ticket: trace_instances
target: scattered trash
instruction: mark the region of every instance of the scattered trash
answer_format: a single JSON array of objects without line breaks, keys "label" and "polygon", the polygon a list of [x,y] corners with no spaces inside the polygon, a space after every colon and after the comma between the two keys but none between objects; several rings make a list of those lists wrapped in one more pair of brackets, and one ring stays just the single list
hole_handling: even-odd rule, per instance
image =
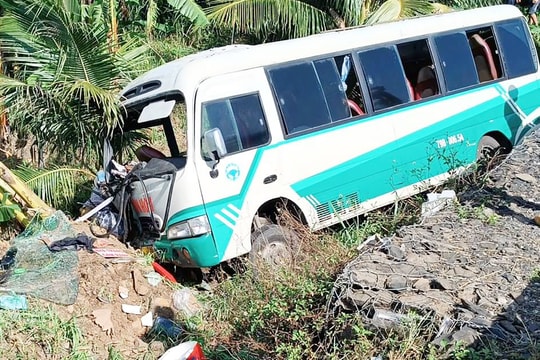
[{"label": "scattered trash", "polygon": [[16,255],[18,250],[14,247],[10,247],[12,248],[9,248],[5,255],[0,260],[0,283],[2,283],[6,281],[11,274],[12,274],[15,263]]},{"label": "scattered trash", "polygon": [[178,290],[173,293],[173,306],[178,310],[183,312],[188,317],[194,316],[196,314],[201,310],[201,306],[197,299],[193,294],[189,288],[183,288]]},{"label": "scattered trash", "polygon": [[201,347],[199,343],[195,341],[188,341],[171,348],[164,353],[158,360],[206,360],[206,358]]},{"label": "scattered trash", "polygon": [[123,286],[120,286],[118,287],[119,295],[122,299],[124,299],[128,298],[129,294],[129,289]]},{"label": "scattered trash", "polygon": [[113,324],[111,318],[111,309],[109,308],[104,308],[100,309],[97,309],[92,312],[92,314],[94,317],[94,321],[97,325],[101,327],[103,331],[105,331],[108,333],[113,330]]},{"label": "scattered trash", "polygon": [[116,249],[104,248],[94,248],[93,251],[94,252],[106,258],[124,258],[124,257],[128,258],[131,256],[125,252],[121,250]]},{"label": "scattered trash", "polygon": [[162,266],[158,263],[157,262],[153,262],[152,265],[155,271],[168,280],[174,283],[176,283],[177,282],[175,277],[168,271]]},{"label": "scattered trash", "polygon": [[154,322],[153,319],[153,314],[151,311],[142,317],[141,318],[141,325],[145,327],[152,327]]},{"label": "scattered trash", "polygon": [[407,316],[405,315],[382,309],[375,309],[375,311],[372,320],[372,324],[379,328],[385,329],[394,328],[400,325]]},{"label": "scattered trash", "polygon": [[93,247],[94,239],[88,237],[85,233],[80,233],[75,237],[67,237],[61,240],[53,241],[46,237],[42,237],[41,240],[46,244],[50,251],[74,250],[78,250],[85,249],[92,252]]},{"label": "scattered trash", "polygon": [[196,288],[200,290],[208,291],[212,291],[211,285],[206,282],[207,281],[202,280],[199,284],[196,285]]},{"label": "scattered trash", "polygon": [[122,304],[122,311],[125,313],[130,314],[134,314],[138,315],[141,314],[141,306],[138,305]]},{"label": "scattered trash", "polygon": [[446,206],[456,199],[456,194],[454,190],[444,190],[440,193],[428,193],[427,196],[428,200],[422,204],[421,212],[423,216],[430,216],[441,210]]},{"label": "scattered trash", "polygon": [[0,296],[0,308],[8,310],[26,310],[28,306],[26,297],[23,295],[12,294],[10,295],[4,295]]},{"label": "scattered trash", "polygon": [[148,282],[151,286],[156,286],[162,281],[162,277],[159,273],[155,272],[150,272],[144,275],[147,278]]},{"label": "scattered trash", "polygon": [[176,323],[172,320],[167,318],[158,316],[154,321],[153,325],[149,332],[149,335],[156,336],[165,336],[172,339],[177,339],[183,331],[181,327]]}]

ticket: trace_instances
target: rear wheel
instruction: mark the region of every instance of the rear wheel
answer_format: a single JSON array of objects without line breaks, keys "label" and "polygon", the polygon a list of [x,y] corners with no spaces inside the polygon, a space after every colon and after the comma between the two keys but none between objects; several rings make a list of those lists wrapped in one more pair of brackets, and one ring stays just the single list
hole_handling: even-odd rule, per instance
[{"label": "rear wheel", "polygon": [[252,235],[252,249],[249,256],[256,272],[267,269],[272,271],[292,267],[298,251],[299,239],[297,234],[291,229],[274,224],[265,225],[255,231]]}]

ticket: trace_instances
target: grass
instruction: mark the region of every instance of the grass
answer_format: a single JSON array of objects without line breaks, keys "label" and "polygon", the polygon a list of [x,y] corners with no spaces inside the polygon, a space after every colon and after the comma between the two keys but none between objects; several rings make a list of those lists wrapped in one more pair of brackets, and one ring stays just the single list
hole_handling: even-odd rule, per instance
[{"label": "grass", "polygon": [[84,348],[82,335],[74,319],[63,321],[52,308],[45,308],[33,307],[30,311],[18,311],[0,310],[0,359],[54,359],[81,360],[92,359],[91,355]]},{"label": "grass", "polygon": [[[208,359],[226,360],[285,359],[291,360],[310,359],[390,359],[395,360],[434,359],[479,359],[496,358],[501,353],[496,344],[487,343],[479,349],[460,347],[437,346],[430,343],[439,326],[424,316],[410,313],[401,327],[385,330],[370,327],[358,313],[329,310],[334,281],[345,265],[357,254],[357,246],[372,234],[386,236],[396,231],[400,226],[418,221],[423,195],[398,202],[387,208],[366,214],[361,221],[343,221],[341,225],[325,232],[313,233],[295,223],[285,214],[282,219],[283,224],[293,228],[300,238],[299,251],[291,268],[274,271],[258,271],[256,277],[248,264],[247,270],[218,283],[212,292],[204,292],[198,297],[205,307],[204,311],[190,318],[181,317],[176,320],[185,328],[182,337],[177,342],[156,338],[168,347],[182,341],[196,340],[201,344]],[[84,340],[75,320],[63,320],[50,308],[36,308],[23,312],[0,311],[0,359],[91,359],[91,355],[84,346]],[[489,224],[497,221],[481,206],[458,205],[462,217],[477,218]],[[108,360],[124,360],[120,352],[110,346]],[[540,271],[531,273],[531,282],[538,282]],[[531,341],[530,353],[539,354],[536,345]],[[154,359],[148,352],[143,359]],[[152,256],[146,255],[145,260],[150,261]],[[172,291],[176,287],[170,284]]]}]

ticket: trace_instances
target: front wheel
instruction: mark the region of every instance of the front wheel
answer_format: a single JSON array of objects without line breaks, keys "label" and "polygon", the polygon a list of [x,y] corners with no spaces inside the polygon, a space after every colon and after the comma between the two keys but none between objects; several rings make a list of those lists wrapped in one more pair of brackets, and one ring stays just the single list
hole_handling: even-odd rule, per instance
[{"label": "front wheel", "polygon": [[292,268],[299,248],[299,239],[297,234],[291,229],[274,224],[264,225],[252,234],[252,249],[249,256],[250,260],[253,265],[256,272],[266,269],[273,271],[285,268]]},{"label": "front wheel", "polygon": [[477,149],[477,153],[476,157],[481,166],[487,170],[493,169],[497,165],[503,160],[509,149],[502,145],[499,141],[492,137],[488,136],[483,136],[480,141]]}]

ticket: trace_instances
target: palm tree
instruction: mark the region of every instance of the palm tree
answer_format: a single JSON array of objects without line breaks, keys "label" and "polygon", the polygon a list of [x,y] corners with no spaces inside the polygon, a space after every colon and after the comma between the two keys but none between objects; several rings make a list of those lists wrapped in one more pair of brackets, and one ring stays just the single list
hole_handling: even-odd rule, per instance
[{"label": "palm tree", "polygon": [[7,70],[0,78],[0,95],[3,99],[11,127],[24,136],[33,136],[41,149],[47,146],[68,161],[76,159],[88,165],[99,159],[88,155],[98,154],[103,138],[112,134],[122,121],[122,115],[117,96],[118,89],[131,77],[134,66],[145,59],[145,48],[132,43],[120,45],[115,38],[111,38],[112,31],[109,13],[102,3],[81,4],[81,0],[0,0],[0,7],[5,10],[0,20],[0,51]]},{"label": "palm tree", "polygon": [[264,38],[273,33],[275,39],[304,36],[331,29],[349,26],[355,26],[399,19],[418,15],[427,14],[434,10],[429,0],[332,0],[328,1],[282,0],[211,0],[209,7],[205,9],[209,20],[222,26],[229,26],[241,33],[252,33]]}]

